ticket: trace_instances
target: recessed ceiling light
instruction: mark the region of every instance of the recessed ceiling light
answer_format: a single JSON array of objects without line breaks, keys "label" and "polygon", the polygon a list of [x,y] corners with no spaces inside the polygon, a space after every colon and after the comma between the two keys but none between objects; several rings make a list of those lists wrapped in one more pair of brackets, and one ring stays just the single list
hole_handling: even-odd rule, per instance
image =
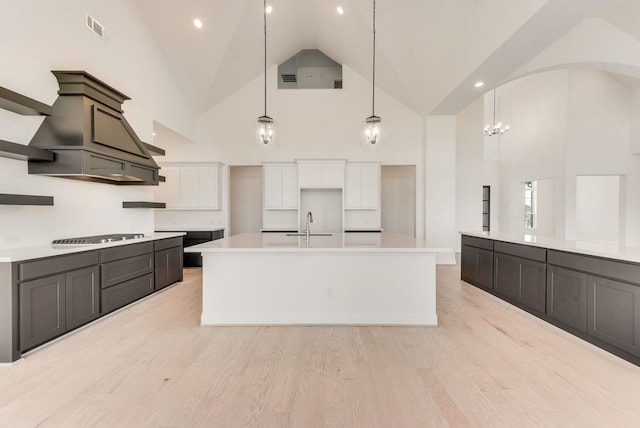
[{"label": "recessed ceiling light", "polygon": [[193,23],[196,28],[199,29],[203,28],[203,22],[199,19],[197,18],[193,20]]},{"label": "recessed ceiling light", "polygon": [[343,15],[344,13],[344,9],[340,6],[337,7],[337,12],[339,15]]},{"label": "recessed ceiling light", "polygon": [[266,13],[269,14],[273,11],[273,9],[272,5],[268,5],[266,8]]},{"label": "recessed ceiling light", "polygon": [[474,87],[479,88],[483,86],[484,86],[484,82],[483,81],[479,81],[474,84]]}]

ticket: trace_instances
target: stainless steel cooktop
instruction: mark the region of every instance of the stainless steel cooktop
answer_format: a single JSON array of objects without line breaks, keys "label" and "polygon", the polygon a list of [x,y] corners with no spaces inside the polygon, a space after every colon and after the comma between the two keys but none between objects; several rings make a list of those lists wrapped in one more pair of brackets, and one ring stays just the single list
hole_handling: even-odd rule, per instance
[{"label": "stainless steel cooktop", "polygon": [[82,237],[73,238],[57,239],[51,242],[54,245],[77,245],[100,244],[118,241],[122,241],[126,240],[143,238],[145,234],[135,234],[132,233],[128,234],[113,234],[101,235]]}]

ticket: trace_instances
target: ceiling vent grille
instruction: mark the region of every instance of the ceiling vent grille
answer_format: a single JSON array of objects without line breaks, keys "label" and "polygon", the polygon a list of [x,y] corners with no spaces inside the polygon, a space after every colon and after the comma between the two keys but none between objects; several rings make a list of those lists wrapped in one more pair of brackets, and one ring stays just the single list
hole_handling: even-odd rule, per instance
[{"label": "ceiling vent grille", "polygon": [[86,24],[89,29],[100,38],[104,38],[104,29],[103,25],[99,23],[99,22],[89,15],[87,15],[87,17]]},{"label": "ceiling vent grille", "polygon": [[281,76],[284,83],[297,83],[297,78],[296,74],[282,74]]}]

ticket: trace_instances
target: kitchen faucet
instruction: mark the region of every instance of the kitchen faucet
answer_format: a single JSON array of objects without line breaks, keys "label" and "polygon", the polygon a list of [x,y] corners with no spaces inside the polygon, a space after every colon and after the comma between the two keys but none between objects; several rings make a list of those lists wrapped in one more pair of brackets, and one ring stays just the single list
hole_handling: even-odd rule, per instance
[{"label": "kitchen faucet", "polygon": [[305,229],[306,236],[306,240],[308,241],[310,237],[310,224],[313,223],[313,217],[311,211],[308,211],[306,215],[306,231]]}]

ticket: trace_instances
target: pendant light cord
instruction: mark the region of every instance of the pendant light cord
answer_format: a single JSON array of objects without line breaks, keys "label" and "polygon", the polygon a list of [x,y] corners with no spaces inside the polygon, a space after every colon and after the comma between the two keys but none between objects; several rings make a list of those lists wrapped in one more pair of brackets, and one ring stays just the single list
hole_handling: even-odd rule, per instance
[{"label": "pendant light cord", "polygon": [[372,78],[372,116],[375,116],[375,84],[376,52],[376,2],[377,1],[373,0],[373,64],[372,71],[373,69]]},{"label": "pendant light cord", "polygon": [[493,94],[493,125],[495,129],[496,121],[496,90],[494,87]]},{"label": "pendant light cord", "polygon": [[266,76],[267,70],[267,25],[266,0],[264,0],[263,12],[264,18],[264,116],[267,116],[267,74]]}]

